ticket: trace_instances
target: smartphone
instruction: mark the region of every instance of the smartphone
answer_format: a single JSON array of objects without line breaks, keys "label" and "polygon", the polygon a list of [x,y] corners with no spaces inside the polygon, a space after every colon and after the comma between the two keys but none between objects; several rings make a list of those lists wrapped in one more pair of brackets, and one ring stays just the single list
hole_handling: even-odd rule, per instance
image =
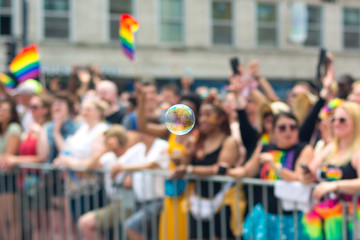
[{"label": "smartphone", "polygon": [[300,164],[301,168],[305,171],[305,173],[309,174],[307,173],[311,173],[311,172],[307,165],[302,163]]},{"label": "smartphone", "polygon": [[327,58],[326,56],[327,52],[325,48],[321,48],[320,51],[318,64],[317,69],[317,79],[319,82],[324,75],[325,73],[325,68],[326,58]]},{"label": "smartphone", "polygon": [[234,75],[239,75],[240,73],[238,69],[238,67],[240,63],[238,58],[236,57],[234,57],[230,59],[230,63],[232,71]]},{"label": "smartphone", "polygon": [[219,166],[218,171],[218,175],[225,175],[227,171],[227,168],[225,167]]}]

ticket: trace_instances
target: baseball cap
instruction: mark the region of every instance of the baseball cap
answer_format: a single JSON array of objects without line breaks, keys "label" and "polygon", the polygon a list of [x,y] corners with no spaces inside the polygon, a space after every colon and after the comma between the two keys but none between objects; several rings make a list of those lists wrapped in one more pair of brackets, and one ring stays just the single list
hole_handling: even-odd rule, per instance
[{"label": "baseball cap", "polygon": [[24,82],[20,83],[16,88],[12,90],[12,94],[15,95],[21,94],[30,95],[36,95],[41,93],[43,89],[43,88],[40,82],[34,79],[29,79]]}]

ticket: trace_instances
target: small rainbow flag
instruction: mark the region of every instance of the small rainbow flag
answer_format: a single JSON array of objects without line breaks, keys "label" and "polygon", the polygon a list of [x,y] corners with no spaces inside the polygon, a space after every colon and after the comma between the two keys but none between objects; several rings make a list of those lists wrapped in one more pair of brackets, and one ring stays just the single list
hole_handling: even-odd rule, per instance
[{"label": "small rainbow flag", "polygon": [[7,75],[0,72],[0,81],[9,89],[13,89],[15,86],[15,80],[11,78]]},{"label": "small rainbow flag", "polygon": [[125,54],[130,60],[134,60],[135,52],[135,48],[134,43],[135,45],[134,36],[134,32],[138,31],[139,26],[139,22],[129,14],[122,14],[120,17],[119,31],[119,35],[121,43],[121,45]]},{"label": "small rainbow flag", "polygon": [[36,45],[30,45],[21,50],[13,60],[9,66],[10,70],[19,81],[22,82],[28,79],[37,78],[39,77],[40,73],[40,58],[38,48]]}]

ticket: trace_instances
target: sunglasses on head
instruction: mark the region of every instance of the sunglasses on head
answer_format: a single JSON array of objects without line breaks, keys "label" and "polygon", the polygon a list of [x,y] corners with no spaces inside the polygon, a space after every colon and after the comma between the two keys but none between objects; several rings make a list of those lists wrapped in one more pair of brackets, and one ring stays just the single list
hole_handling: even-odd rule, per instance
[{"label": "sunglasses on head", "polygon": [[287,128],[291,130],[292,131],[299,129],[297,128],[299,127],[295,124],[292,124],[288,125],[280,125],[276,127],[278,128],[280,132],[285,132]]},{"label": "sunglasses on head", "polygon": [[333,124],[336,120],[337,121],[341,124],[345,123],[347,121],[346,118],[341,117],[339,118],[332,118],[331,121]]}]

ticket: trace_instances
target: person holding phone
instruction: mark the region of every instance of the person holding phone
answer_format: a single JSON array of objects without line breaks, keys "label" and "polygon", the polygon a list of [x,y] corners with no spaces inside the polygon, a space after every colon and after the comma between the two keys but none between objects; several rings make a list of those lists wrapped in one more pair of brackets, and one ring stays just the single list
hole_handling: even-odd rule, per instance
[{"label": "person holding phone", "polygon": [[[308,160],[312,158],[313,151],[311,146],[298,142],[298,122],[294,115],[290,113],[282,112],[274,116],[274,120],[272,130],[273,131],[274,143],[265,145],[259,144],[251,157],[244,166],[239,167],[228,170],[228,174],[236,178],[256,177],[265,180],[274,180],[281,179],[287,181],[300,181],[302,174],[301,164],[307,164]],[[273,187],[268,187],[267,212],[263,207],[262,197],[263,195],[262,187],[254,187],[254,207],[245,219],[243,234],[243,239],[250,239],[253,234],[255,239],[280,239],[279,224],[283,225],[283,230],[281,238],[288,239],[295,239],[293,228],[295,219],[292,211],[283,211],[282,219],[280,219],[278,206]],[[304,239],[303,231],[299,220],[298,224],[299,228],[299,239]],[[261,234],[265,238],[260,238]]]},{"label": "person holding phone", "polygon": [[[306,231],[307,236],[313,239],[342,239],[342,223],[343,219],[342,208],[343,200],[352,207],[352,195],[360,191],[360,151],[356,149],[360,146],[360,108],[356,103],[350,102],[344,102],[335,109],[331,121],[331,128],[333,132],[333,139],[320,153],[316,155],[309,165],[310,173],[303,171],[301,179],[304,184],[308,184],[314,182],[314,176],[316,176],[316,181],[320,182],[315,188],[313,192],[313,196],[320,200],[313,208],[310,212],[305,215],[302,221]],[[352,239],[352,228],[348,226],[348,237]],[[359,215],[359,211],[352,214]]]}]

